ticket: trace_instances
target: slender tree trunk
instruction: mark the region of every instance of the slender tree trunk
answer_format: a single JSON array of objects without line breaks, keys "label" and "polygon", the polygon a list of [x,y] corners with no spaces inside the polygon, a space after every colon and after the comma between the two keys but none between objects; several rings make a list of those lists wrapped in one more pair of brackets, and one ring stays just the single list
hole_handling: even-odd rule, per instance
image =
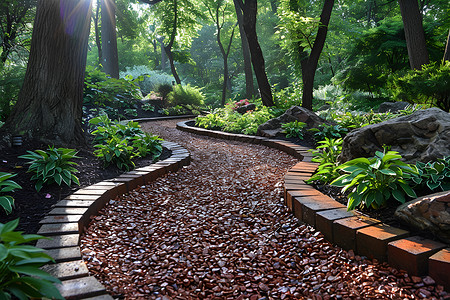
[{"label": "slender tree trunk", "polygon": [[98,52],[98,64],[101,65],[103,60],[102,53],[102,48],[100,35],[99,16],[101,5],[100,0],[97,0],[97,4],[96,11],[94,19],[94,23],[95,37],[96,44]]},{"label": "slender tree trunk", "polygon": [[166,68],[166,64],[167,58],[165,50],[164,41],[164,37],[161,37],[156,40],[160,43],[161,49],[161,69],[163,72]]},{"label": "slender tree trunk", "polygon": [[450,29],[449,32],[448,36],[445,50],[443,58],[444,61],[450,61]]},{"label": "slender tree trunk", "polygon": [[181,81],[177,72],[174,64],[174,60],[172,51],[172,47],[174,43],[176,35],[178,23],[178,4],[177,0],[173,0],[174,2],[174,6],[173,10],[174,14],[173,27],[172,31],[168,45],[164,47],[164,49],[166,53],[169,60],[170,65],[172,74],[177,84],[181,84]]},{"label": "slender tree trunk", "polygon": [[91,13],[91,0],[37,0],[37,10],[33,30],[30,54],[23,85],[16,104],[5,126],[6,132],[13,134],[25,134],[29,137],[35,138],[48,143],[63,144],[81,144],[85,143],[81,124],[82,118],[83,91]]},{"label": "slender tree trunk", "polygon": [[274,106],[270,83],[269,83],[265,69],[265,63],[262,51],[258,41],[256,30],[257,1],[258,0],[247,0],[243,4],[241,0],[237,0],[243,10],[244,22],[244,28],[246,33],[247,39],[249,46],[253,68],[255,73],[259,88],[259,91],[261,95],[262,103],[266,106]]},{"label": "slender tree trunk", "polygon": [[422,20],[422,16],[419,9],[418,0],[398,0],[400,7],[403,22],[408,53],[411,69],[421,69],[422,65],[429,63],[429,59],[423,27]]},{"label": "slender tree trunk", "polygon": [[101,0],[101,16],[102,24],[101,28],[102,44],[102,55],[103,63],[102,61],[103,68],[105,73],[109,75],[113,78],[119,78],[118,52],[117,47],[116,24],[115,12],[116,12],[115,0]]},{"label": "slender tree trunk", "polygon": [[244,62],[244,70],[246,86],[246,98],[249,99],[253,98],[254,94],[254,85],[252,67],[250,52],[248,43],[247,39],[243,25],[243,17],[242,12],[236,0],[234,2],[237,18],[241,40],[243,58]]},{"label": "slender tree trunk", "polygon": [[318,31],[310,54],[308,58],[301,61],[302,71],[303,90],[302,101],[302,107],[312,110],[313,89],[314,85],[314,80],[315,74],[320,56],[324,46],[327,34],[329,22],[334,4],[334,0],[325,0],[320,18],[320,23]]}]

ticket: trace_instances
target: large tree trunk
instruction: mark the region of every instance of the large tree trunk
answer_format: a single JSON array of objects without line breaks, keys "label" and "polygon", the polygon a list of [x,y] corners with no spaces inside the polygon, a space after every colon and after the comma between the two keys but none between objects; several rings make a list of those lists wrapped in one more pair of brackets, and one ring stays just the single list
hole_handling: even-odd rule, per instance
[{"label": "large tree trunk", "polygon": [[82,116],[83,91],[91,13],[91,0],[38,0],[31,45],[30,55],[23,85],[16,104],[5,126],[6,133],[25,135],[48,143],[63,144],[81,144],[85,142],[81,124]]},{"label": "large tree trunk", "polygon": [[422,16],[419,9],[418,0],[398,0],[400,7],[404,28],[405,35],[407,46],[408,53],[411,69],[421,69],[422,65],[429,63],[429,59],[428,52],[426,46],[426,42],[422,22]]},{"label": "large tree trunk", "polygon": [[259,91],[261,95],[262,103],[266,106],[274,106],[273,98],[272,96],[271,87],[266,74],[264,57],[258,41],[256,30],[257,1],[258,0],[247,0],[243,4],[241,0],[238,1],[243,11],[244,21],[244,27],[248,42],[251,55],[251,58],[253,67],[259,87]]},{"label": "large tree trunk", "polygon": [[242,51],[244,63],[244,70],[246,86],[246,98],[249,99],[253,98],[254,94],[254,85],[252,68],[250,52],[248,43],[247,39],[243,25],[243,17],[242,12],[236,0],[234,0],[234,4],[236,12],[240,35],[241,39]]},{"label": "large tree trunk", "polygon": [[309,57],[301,62],[302,72],[303,89],[302,102],[302,107],[312,110],[313,89],[314,85],[314,80],[315,74],[320,56],[324,46],[327,34],[329,22],[334,4],[334,0],[325,0],[320,19],[320,23],[316,38],[315,39],[314,44]]},{"label": "large tree trunk", "polygon": [[102,52],[102,63],[104,72],[109,75],[113,78],[119,78],[118,52],[117,48],[116,25],[116,20],[115,13],[116,11],[115,0],[102,0],[101,7],[101,16],[102,24],[101,28]]},{"label": "large tree trunk", "polygon": [[178,0],[173,0],[174,2],[173,11],[174,15],[173,26],[171,34],[168,45],[164,47],[164,49],[166,53],[169,60],[170,65],[172,74],[177,84],[181,84],[181,81],[179,77],[174,64],[174,60],[172,50],[173,45],[175,40],[178,24]]}]

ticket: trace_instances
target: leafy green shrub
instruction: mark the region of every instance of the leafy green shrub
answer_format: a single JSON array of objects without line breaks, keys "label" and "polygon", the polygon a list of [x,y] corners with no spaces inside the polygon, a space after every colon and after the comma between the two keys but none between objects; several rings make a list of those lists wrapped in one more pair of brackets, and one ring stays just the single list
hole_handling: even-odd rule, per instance
[{"label": "leafy green shrub", "polygon": [[14,203],[14,199],[13,197],[9,195],[5,195],[5,193],[12,192],[16,189],[21,189],[21,186],[17,184],[17,183],[9,179],[15,176],[15,174],[6,173],[4,172],[0,172],[0,204],[6,212],[8,214],[12,212],[12,210]]},{"label": "leafy green shrub", "polygon": [[191,87],[189,84],[184,86],[178,85],[173,86],[173,90],[167,96],[168,103],[173,106],[178,105],[185,104],[189,104],[198,106],[202,105],[204,101],[204,97],[200,90],[194,87]]},{"label": "leafy green shrub", "polygon": [[200,116],[196,117],[195,121],[195,125],[202,128],[215,130],[216,129],[220,130],[225,124],[225,123],[221,116],[217,113],[211,113],[204,116]]},{"label": "leafy green shrub", "polygon": [[326,137],[323,141],[319,141],[318,144],[321,144],[314,150],[309,150],[313,155],[312,161],[320,163],[316,173],[306,182],[310,183],[314,181],[319,181],[324,184],[329,183],[339,177],[340,175],[338,168],[338,156],[342,151],[342,147],[343,141],[341,138],[337,139],[333,139]]},{"label": "leafy green shrub", "polygon": [[58,290],[53,284],[61,281],[40,269],[44,264],[55,261],[51,257],[45,254],[43,250],[29,245],[23,245],[26,243],[45,238],[41,236],[32,234],[24,235],[20,232],[14,231],[18,225],[19,219],[4,224],[0,223],[0,299],[11,299],[13,295],[19,299],[37,298],[64,299]]},{"label": "leafy green shrub", "polygon": [[407,164],[401,161],[401,155],[394,151],[389,151],[385,153],[377,151],[374,157],[369,159],[365,158],[359,158],[349,161],[338,167],[338,168],[346,173],[330,183],[336,186],[343,187],[342,192],[352,189],[348,197],[347,209],[351,210],[359,206],[371,207],[376,209],[384,205],[392,197],[401,203],[405,203],[405,195],[412,197],[416,197],[416,193],[411,188],[406,180],[413,174],[417,174],[416,166]]},{"label": "leafy green shrub", "polygon": [[446,61],[442,64],[433,63],[422,66],[422,70],[411,70],[405,75],[401,77],[394,77],[391,88],[395,98],[413,103],[429,103],[442,109],[447,112],[450,111],[450,61]]},{"label": "leafy green shrub", "polygon": [[125,72],[120,72],[120,78],[125,78],[130,76],[133,78],[143,77],[143,80],[138,83],[139,86],[143,94],[148,94],[152,91],[156,91],[158,87],[163,84],[170,85],[174,80],[173,76],[158,70],[152,70],[146,66],[134,66],[131,68],[127,67]]},{"label": "leafy green shrub", "polygon": [[97,148],[94,153],[98,158],[102,160],[105,166],[114,164],[120,169],[129,171],[135,167],[133,159],[151,155],[154,161],[161,155],[162,151],[161,138],[143,132],[137,122],[129,121],[126,125],[116,121],[112,121],[105,115],[90,119],[90,124],[97,127],[92,133],[94,136],[94,147]]},{"label": "leafy green shrub", "polygon": [[348,129],[343,127],[340,125],[329,125],[324,123],[318,126],[320,128],[313,128],[309,129],[309,131],[314,132],[314,138],[316,142],[322,141],[326,139],[342,138],[348,133]]},{"label": "leafy green shrub", "polygon": [[162,98],[163,103],[165,104],[168,96],[173,90],[173,85],[168,83],[164,84],[161,84],[157,86],[157,91]]},{"label": "leafy green shrub", "polygon": [[11,66],[7,67],[3,66],[0,71],[0,121],[5,121],[10,114],[11,110],[17,99],[22,85],[25,73],[26,68],[22,66],[19,65],[15,66]]},{"label": "leafy green shrub", "polygon": [[118,108],[130,109],[134,108],[137,100],[142,98],[138,84],[142,79],[142,77],[140,77],[133,79],[129,77],[118,79],[108,77],[105,73],[97,69],[88,66],[86,70],[84,96],[84,104],[93,106],[99,108],[104,108],[108,114],[114,117],[117,117],[116,112]]},{"label": "leafy green shrub", "polygon": [[302,139],[304,138],[303,134],[303,130],[305,126],[306,128],[306,123],[302,122],[300,122],[296,120],[296,121],[291,122],[284,124],[281,125],[281,128],[284,130],[281,132],[285,134],[287,138],[297,138]]},{"label": "leafy green shrub", "polygon": [[433,192],[450,190],[450,156],[440,159],[436,161],[425,163],[419,162],[415,163],[419,174],[413,174],[411,181],[415,184],[415,188],[422,190],[428,189]]},{"label": "leafy green shrub", "polygon": [[144,103],[141,108],[145,111],[149,111],[152,112],[156,109],[155,108],[152,104],[148,103]]},{"label": "leafy green shrub", "polygon": [[76,150],[64,148],[54,148],[53,146],[49,146],[48,150],[26,151],[29,153],[18,157],[30,160],[26,163],[30,165],[27,171],[34,174],[31,179],[37,181],[35,185],[36,190],[39,192],[44,184],[49,184],[56,183],[61,186],[63,182],[70,187],[72,181],[78,185],[80,184],[78,178],[73,174],[79,171],[72,166],[78,165],[70,160],[80,157],[76,156],[77,152]]}]

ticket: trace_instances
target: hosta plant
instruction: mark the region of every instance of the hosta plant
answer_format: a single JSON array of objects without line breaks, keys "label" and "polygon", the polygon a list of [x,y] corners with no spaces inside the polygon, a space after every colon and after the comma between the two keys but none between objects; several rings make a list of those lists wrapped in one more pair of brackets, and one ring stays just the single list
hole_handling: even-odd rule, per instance
[{"label": "hosta plant", "polygon": [[114,136],[105,143],[93,145],[96,149],[94,153],[99,159],[103,161],[105,168],[111,164],[115,164],[119,169],[128,171],[136,166],[132,160],[133,156],[133,146],[128,145],[127,139],[122,139],[118,136]]},{"label": "hosta plant", "polygon": [[450,190],[450,156],[426,163],[419,162],[415,163],[418,170],[418,174],[414,174],[411,179],[413,183],[419,189],[424,190],[428,189],[433,192]]},{"label": "hosta plant", "polygon": [[329,125],[324,123],[324,124],[319,125],[318,128],[313,128],[309,129],[309,131],[314,132],[314,138],[316,142],[322,141],[326,138],[333,139],[341,138],[345,136],[348,132],[348,129],[343,127],[340,125]]},{"label": "hosta plant", "polygon": [[3,172],[0,172],[0,206],[5,210],[7,214],[11,213],[14,205],[14,199],[12,196],[5,194],[9,192],[14,192],[15,189],[22,189],[20,188],[22,187],[12,180],[9,179],[16,175],[14,174],[7,173]]},{"label": "hosta plant", "polygon": [[51,257],[44,253],[44,250],[26,244],[45,237],[33,234],[22,234],[22,232],[14,231],[19,223],[18,219],[4,224],[0,223],[0,299],[12,299],[13,296],[17,299],[39,299],[43,298],[52,299],[64,299],[53,283],[61,283],[58,279],[50,275],[46,272],[40,269],[44,264],[55,261]]},{"label": "hosta plant", "polygon": [[352,210],[359,206],[371,207],[376,209],[385,205],[387,201],[393,198],[399,202],[404,203],[407,196],[414,198],[416,194],[405,179],[410,178],[412,174],[418,174],[416,166],[407,164],[401,161],[401,155],[394,151],[388,151],[385,153],[377,151],[374,157],[370,158],[356,158],[341,165],[337,168],[346,173],[330,183],[331,185],[343,187],[342,192],[349,191],[347,209]]},{"label": "hosta plant", "polygon": [[293,122],[286,123],[281,125],[281,128],[284,130],[282,131],[286,136],[288,138],[296,138],[303,139],[303,130],[306,126],[306,123],[297,121],[293,121]]},{"label": "hosta plant", "polygon": [[342,150],[342,145],[343,141],[341,138],[335,139],[325,137],[325,140],[318,142],[320,144],[316,150],[309,151],[314,155],[312,161],[320,163],[316,173],[307,181],[309,183],[313,181],[319,181],[324,184],[326,184],[332,181],[337,178],[340,174],[338,168],[338,164],[337,159]]},{"label": "hosta plant", "polygon": [[72,149],[62,148],[55,148],[51,146],[46,150],[26,151],[29,153],[18,157],[29,160],[28,164],[29,164],[28,172],[33,173],[33,175],[31,179],[36,181],[35,188],[39,192],[44,184],[50,184],[55,183],[59,185],[63,183],[70,186],[72,182],[76,183],[78,185],[80,184],[78,178],[74,174],[79,171],[72,166],[78,165],[71,160],[78,158],[76,155],[78,151]]}]

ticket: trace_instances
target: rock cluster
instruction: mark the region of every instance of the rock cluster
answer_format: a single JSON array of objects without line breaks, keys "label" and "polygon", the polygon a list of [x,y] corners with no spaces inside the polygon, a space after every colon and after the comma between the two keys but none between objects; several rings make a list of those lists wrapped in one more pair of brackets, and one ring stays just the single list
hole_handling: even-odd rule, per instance
[{"label": "rock cluster", "polygon": [[450,244],[450,191],[448,191],[439,193],[419,198],[401,205],[396,209],[395,216],[408,224],[419,229],[433,232],[437,238],[441,239],[444,242]]},{"label": "rock cluster", "polygon": [[296,121],[303,122],[307,124],[306,129],[317,128],[319,124],[328,123],[322,119],[313,112],[309,110],[302,107],[297,106],[293,106],[280,116],[276,118],[270,120],[263,124],[259,126],[257,131],[257,135],[268,137],[274,137],[282,132],[281,125],[287,123]]},{"label": "rock cluster", "polygon": [[399,101],[401,102],[385,102],[381,103],[377,111],[377,112],[381,113],[392,112],[397,112],[397,111],[406,109],[410,104],[407,102]]},{"label": "rock cluster", "polygon": [[376,151],[381,151],[384,145],[391,146],[391,150],[398,151],[402,156],[405,162],[412,163],[418,161],[427,162],[450,155],[450,114],[437,108],[424,109],[409,115],[393,119],[377,124],[370,125],[354,130],[347,135],[344,140],[340,161],[344,162],[359,157],[366,157],[373,156]]}]

